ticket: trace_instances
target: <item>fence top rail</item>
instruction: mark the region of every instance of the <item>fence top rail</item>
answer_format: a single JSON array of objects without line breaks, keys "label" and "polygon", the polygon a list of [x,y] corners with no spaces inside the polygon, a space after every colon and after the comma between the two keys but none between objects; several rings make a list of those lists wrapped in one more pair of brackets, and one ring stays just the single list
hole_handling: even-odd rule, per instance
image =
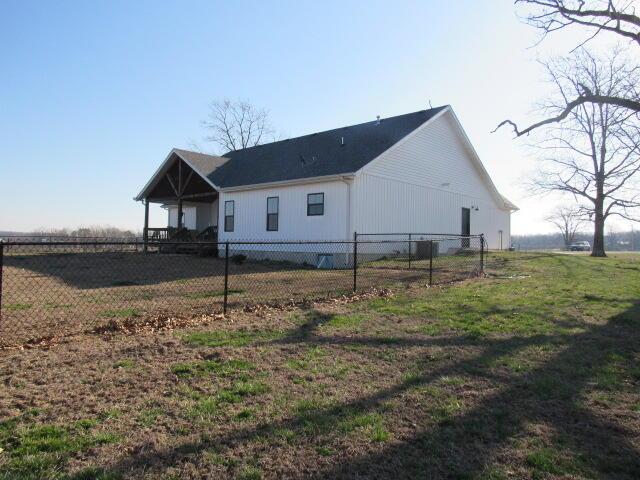
[{"label": "fence top rail", "polygon": [[294,241],[193,241],[189,240],[185,241],[150,241],[146,242],[137,240],[135,241],[56,241],[48,242],[26,241],[8,241],[0,242],[4,246],[38,246],[42,247],[63,246],[82,246],[86,247],[111,246],[145,246],[191,245],[214,246],[223,246],[228,243],[230,246],[241,245],[320,245],[335,244],[339,245],[368,244],[393,244],[410,242],[415,243],[423,241],[440,241],[468,239],[481,239],[480,235],[465,236],[443,237],[436,240],[405,239],[383,240],[316,240]]},{"label": "fence top rail", "polygon": [[441,233],[427,233],[419,232],[421,233],[411,232],[387,233],[359,233],[359,231],[356,235],[357,237],[364,236],[398,236],[402,235],[405,236],[412,235],[439,236],[443,236],[451,238],[478,238],[484,236],[484,234],[475,234],[465,235],[461,234]]}]

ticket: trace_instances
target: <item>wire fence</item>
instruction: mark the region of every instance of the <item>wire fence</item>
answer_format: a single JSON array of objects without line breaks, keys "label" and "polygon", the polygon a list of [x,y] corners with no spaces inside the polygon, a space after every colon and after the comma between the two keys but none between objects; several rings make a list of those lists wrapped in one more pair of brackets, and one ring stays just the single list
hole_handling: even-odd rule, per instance
[{"label": "wire fence", "polygon": [[225,313],[230,309],[249,308],[264,304],[300,302],[338,296],[370,289],[419,282],[425,284],[443,283],[475,276],[482,271],[486,252],[483,236],[450,237],[401,239],[391,238],[372,239],[359,234],[353,241],[205,242],[78,241],[20,242],[0,243],[0,347],[23,344],[49,337],[61,337],[94,330],[114,321],[136,321],[162,316],[192,316]]}]

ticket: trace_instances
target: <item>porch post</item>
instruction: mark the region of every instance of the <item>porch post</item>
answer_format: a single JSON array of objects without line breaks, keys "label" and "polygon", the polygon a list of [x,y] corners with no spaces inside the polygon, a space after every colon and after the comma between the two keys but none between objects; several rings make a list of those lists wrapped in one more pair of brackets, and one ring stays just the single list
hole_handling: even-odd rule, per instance
[{"label": "porch post", "polygon": [[177,225],[178,223],[178,229],[181,229],[183,226],[183,222],[182,215],[183,211],[182,200],[183,189],[182,182],[182,160],[178,158],[178,220]]},{"label": "porch post", "polygon": [[145,211],[144,223],[143,236],[143,249],[144,253],[147,253],[148,249],[148,238],[149,216],[149,202],[147,198],[144,199]]}]

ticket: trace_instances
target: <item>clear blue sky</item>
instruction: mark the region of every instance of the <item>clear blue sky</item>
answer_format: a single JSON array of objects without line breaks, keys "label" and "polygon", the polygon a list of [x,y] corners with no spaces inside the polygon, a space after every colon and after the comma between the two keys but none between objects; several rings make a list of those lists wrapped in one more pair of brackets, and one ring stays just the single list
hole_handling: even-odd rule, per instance
[{"label": "clear blue sky", "polygon": [[[0,5],[0,230],[105,225],[141,229],[144,208],[132,200],[172,147],[188,147],[194,141],[207,148],[200,122],[206,117],[208,102],[225,97],[246,99],[268,110],[276,130],[292,136],[418,110],[433,105],[452,104],[499,189],[523,209],[514,216],[514,233],[545,229],[539,201],[527,199],[518,183],[532,163],[526,152],[507,132],[489,133],[506,115],[525,119],[533,101],[544,92],[532,45],[536,33],[518,21],[511,1],[312,1],[234,2],[192,1],[72,1],[41,2],[4,0]],[[156,210],[151,220],[160,225],[167,220]],[[565,48],[549,41],[545,48]]]}]

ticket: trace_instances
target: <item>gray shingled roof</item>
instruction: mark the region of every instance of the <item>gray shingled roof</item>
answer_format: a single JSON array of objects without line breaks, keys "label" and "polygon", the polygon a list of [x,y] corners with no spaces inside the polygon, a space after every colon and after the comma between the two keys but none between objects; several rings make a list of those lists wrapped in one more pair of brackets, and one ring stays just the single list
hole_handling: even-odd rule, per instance
[{"label": "gray shingled roof", "polygon": [[215,170],[230,160],[230,159],[191,151],[173,148],[173,151],[185,160],[201,175],[208,178]]},{"label": "gray shingled roof", "polygon": [[[205,167],[206,159],[198,158],[198,170],[210,170],[206,175],[214,185],[224,188],[300,179],[322,176],[353,173],[357,171],[446,107],[444,106],[407,114],[355,125],[312,134],[226,153],[222,157],[229,158],[228,162],[220,162],[218,157],[210,157],[217,159],[210,169]],[[194,152],[180,151],[180,154],[191,154]],[[196,154],[201,158],[207,155]],[[344,137],[344,146],[340,143]]]}]

